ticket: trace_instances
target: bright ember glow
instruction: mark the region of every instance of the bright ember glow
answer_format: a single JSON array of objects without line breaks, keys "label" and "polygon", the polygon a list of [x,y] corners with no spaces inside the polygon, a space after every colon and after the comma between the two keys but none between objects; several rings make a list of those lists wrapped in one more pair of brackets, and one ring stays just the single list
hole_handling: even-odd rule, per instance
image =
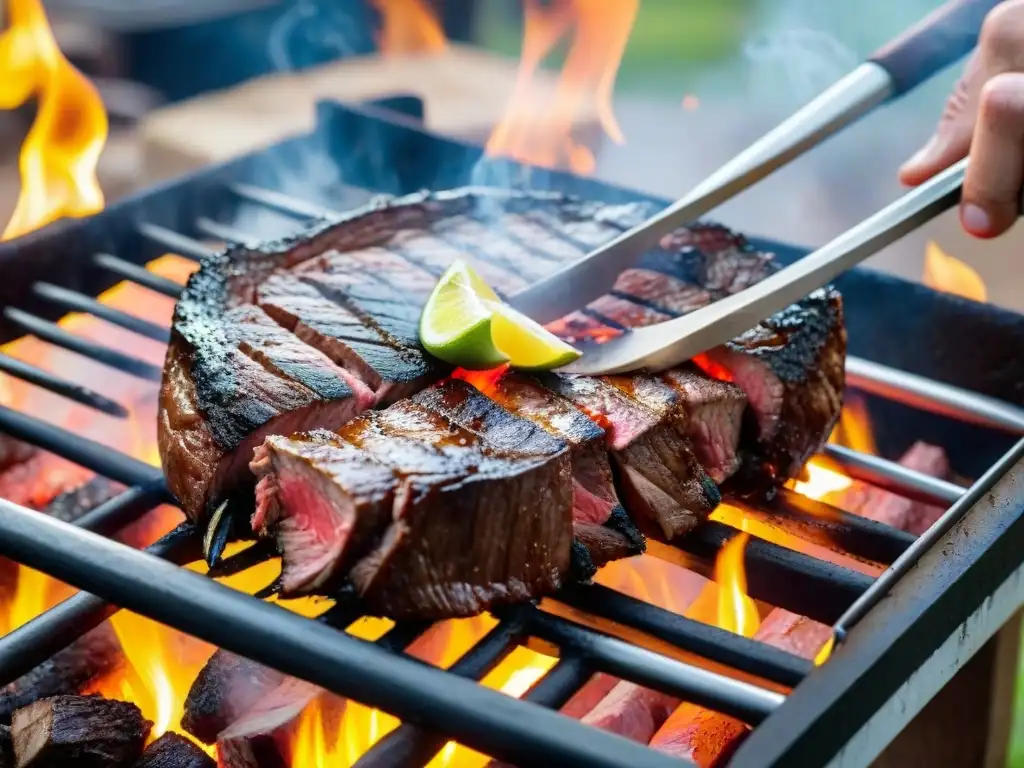
[{"label": "bright ember glow", "polygon": [[466,382],[483,394],[490,394],[497,384],[505,375],[511,367],[507,363],[492,369],[479,371],[458,368],[451,374],[451,378]]},{"label": "bright ember glow", "polygon": [[[524,36],[519,70],[511,99],[504,115],[487,142],[487,156],[501,156],[545,167],[567,166],[577,173],[588,174],[594,171],[596,160],[591,150],[573,138],[573,129],[584,105],[592,102],[604,132],[616,143],[624,143],[625,138],[612,109],[612,97],[616,76],[639,6],[639,0],[553,0],[546,4],[538,0],[524,0]],[[565,62],[553,94],[545,96],[538,93],[536,76],[546,58],[565,37],[571,37]]]},{"label": "bright ember glow", "polygon": [[38,110],[32,127],[21,149],[19,160],[22,187],[14,213],[0,239],[6,240],[20,236],[63,217],[82,217],[102,210],[104,199],[96,174],[97,164],[108,134],[107,115],[97,89],[61,54],[53,36],[40,0],[10,0],[7,7],[8,27],[0,36],[0,109],[16,109],[34,96],[38,98]]},{"label": "bright ember glow", "polygon": [[731,538],[721,549],[716,559],[715,568],[715,581],[718,586],[718,609],[717,624],[723,629],[747,637],[752,637],[761,623],[756,606],[747,593],[747,585],[744,562],[745,549],[749,539],[749,533],[740,533]]},{"label": "bright ember glow", "polygon": [[383,55],[432,53],[439,53],[447,50],[447,40],[442,27],[429,7],[423,0],[371,0],[382,16],[382,26],[378,40],[378,47]]},{"label": "bright ember glow", "polygon": [[926,246],[924,268],[922,280],[925,285],[937,291],[953,294],[979,302],[987,302],[987,286],[977,271],[964,262],[948,254],[935,241],[929,241]]}]

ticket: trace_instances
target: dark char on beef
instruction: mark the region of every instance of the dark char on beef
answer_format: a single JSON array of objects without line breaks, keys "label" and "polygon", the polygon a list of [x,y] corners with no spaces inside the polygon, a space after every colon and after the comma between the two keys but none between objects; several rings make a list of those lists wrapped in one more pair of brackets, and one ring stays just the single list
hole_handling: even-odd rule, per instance
[{"label": "dark char on beef", "polygon": [[[470,189],[382,200],[294,239],[257,248],[238,247],[205,260],[178,302],[161,395],[159,442],[169,485],[191,518],[201,523],[223,499],[249,491],[259,476],[254,533],[275,538],[283,555],[282,587],[286,594],[325,592],[347,583],[382,613],[436,617],[474,613],[494,603],[534,598],[562,584],[570,567],[575,578],[587,578],[603,563],[643,551],[643,539],[630,516],[653,523],[666,539],[684,535],[708,515],[721,498],[716,484],[751,477],[762,490],[795,475],[832,429],[841,403],[845,341],[840,296],[831,288],[817,292],[735,340],[685,366],[659,374],[584,378],[556,374],[508,375],[479,394],[457,380],[430,387],[451,371],[418,348],[417,319],[438,275],[457,257],[472,263],[500,294],[509,295],[650,215],[650,206],[578,202],[557,194]],[[612,293],[551,327],[569,340],[610,336],[688,312],[758,281],[776,268],[771,259],[722,226],[701,224],[677,232],[619,280]],[[233,514],[251,510],[241,494]],[[527,510],[525,498],[544,499]]]}]

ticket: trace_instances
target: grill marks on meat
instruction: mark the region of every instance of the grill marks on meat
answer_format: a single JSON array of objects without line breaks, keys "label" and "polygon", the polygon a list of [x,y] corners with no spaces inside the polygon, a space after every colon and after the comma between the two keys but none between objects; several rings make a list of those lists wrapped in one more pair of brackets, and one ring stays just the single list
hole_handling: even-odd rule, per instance
[{"label": "grill marks on meat", "polygon": [[686,533],[707,516],[720,501],[719,490],[700,465],[689,446],[684,427],[685,423],[675,392],[659,380],[642,374],[611,377],[583,377],[546,374],[540,380],[605,429],[607,445],[618,473],[620,487],[625,495],[626,506],[634,515],[641,514],[660,526],[664,535],[670,539]]},{"label": "grill marks on meat", "polygon": [[[316,532],[318,557],[311,561],[304,539],[294,551],[303,564],[301,575],[282,584],[287,595],[297,587],[317,586],[324,562],[337,567],[347,552],[365,555],[347,572],[360,595],[388,616],[414,615],[432,617],[473,615],[492,605],[520,601],[559,588],[569,565],[572,507],[568,445],[528,422],[515,418],[462,382],[451,381],[384,409],[363,414],[333,435],[322,431],[291,438],[291,460],[282,460],[283,439],[268,441],[269,463],[261,455],[252,469],[263,475],[257,523],[273,517],[278,525],[291,524],[303,539]],[[316,456],[315,474],[295,456]],[[288,562],[291,541],[279,532]],[[366,543],[373,540],[377,545],[366,554]]]}]

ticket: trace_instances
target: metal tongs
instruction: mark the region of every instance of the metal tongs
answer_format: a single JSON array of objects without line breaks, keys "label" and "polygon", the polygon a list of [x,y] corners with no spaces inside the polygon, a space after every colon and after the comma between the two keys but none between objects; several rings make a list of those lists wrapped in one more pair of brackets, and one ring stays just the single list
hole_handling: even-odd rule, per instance
[{"label": "metal tongs", "polygon": [[958,203],[968,162],[965,158],[809,255],[741,292],[720,300],[687,315],[655,325],[632,330],[605,343],[584,345],[582,358],[560,371],[593,375],[617,373],[641,369],[659,371],[682,363],[705,351],[730,341],[770,316],[825,285],[844,272]]},{"label": "metal tongs", "polygon": [[[950,0],[915,26],[879,50],[871,58],[711,175],[684,197],[648,221],[594,251],[584,258],[511,297],[511,305],[540,323],[548,323],[581,308],[610,291],[619,273],[635,264],[644,253],[656,247],[663,237],[680,227],[689,224],[886,101],[902,95],[969,52],[976,43],[983,19],[1000,0]],[[658,331],[668,334],[665,324]]]}]

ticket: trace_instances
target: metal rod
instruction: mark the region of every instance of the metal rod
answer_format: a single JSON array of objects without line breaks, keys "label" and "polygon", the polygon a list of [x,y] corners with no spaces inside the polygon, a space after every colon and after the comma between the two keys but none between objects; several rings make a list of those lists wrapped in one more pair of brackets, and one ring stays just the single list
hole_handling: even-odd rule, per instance
[{"label": "metal rod", "polygon": [[85,387],[62,379],[50,373],[0,352],[0,371],[78,403],[118,418],[125,418],[129,412],[125,406]]},{"label": "metal rod", "polygon": [[234,227],[214,220],[205,216],[197,218],[195,225],[197,230],[203,234],[228,243],[235,243],[243,245],[250,245],[256,240],[253,236]]},{"label": "metal rod", "polygon": [[158,225],[147,223],[142,223],[137,226],[138,231],[143,237],[177,255],[199,261],[213,255],[214,250],[195,239]]},{"label": "metal rod", "polygon": [[60,305],[66,309],[87,313],[152,340],[164,343],[168,341],[170,334],[167,328],[139,317],[134,316],[78,292],[48,283],[40,282],[33,286],[34,292],[38,295]]},{"label": "metal rod", "polygon": [[162,484],[157,488],[132,487],[114,498],[96,507],[74,522],[76,526],[108,537],[141,517],[161,502],[165,494]]},{"label": "metal rod", "polygon": [[764,644],[635,599],[617,591],[598,584],[585,585],[573,584],[564,588],[555,596],[556,600],[576,609],[644,632],[681,649],[749,674],[791,687],[797,685],[813,668],[807,660]]},{"label": "metal rod", "polygon": [[583,626],[535,609],[528,620],[527,630],[531,634],[558,645],[564,650],[578,654],[598,669],[641,685],[738,718],[752,724],[759,723],[786,700],[781,694],[699,668],[689,666],[610,636],[598,633]]},{"label": "metal rod", "polygon": [[593,675],[594,669],[587,660],[575,655],[565,655],[547,672],[532,685],[522,698],[526,701],[550,709],[557,709],[563,706],[589,679]]},{"label": "metal rod", "polygon": [[160,381],[163,372],[160,368],[135,357],[96,343],[71,333],[58,325],[13,307],[9,307],[4,310],[4,314],[9,320],[40,339],[82,355],[107,366],[142,379],[152,381]]},{"label": "metal rod", "polygon": [[106,446],[41,420],[0,405],[0,431],[67,459],[99,474],[129,486],[163,487],[163,475],[160,469]]},{"label": "metal rod", "polygon": [[235,183],[228,186],[229,191],[242,199],[299,219],[324,219],[338,215],[336,211],[278,192],[266,189],[253,185],[241,183]]},{"label": "metal rod", "polygon": [[907,468],[897,463],[879,457],[857,452],[843,446],[829,443],[823,450],[824,455],[838,464],[845,473],[853,478],[899,494],[911,499],[938,506],[949,506],[962,496],[966,489],[954,483]]},{"label": "metal rod", "polygon": [[1024,409],[993,398],[879,364],[865,359],[848,356],[846,362],[846,385],[850,387],[925,411],[954,418],[966,422],[1003,430],[1019,435],[1024,435]]},{"label": "metal rod", "polygon": [[0,553],[131,610],[254,661],[405,719],[448,733],[459,742],[503,760],[522,765],[553,763],[611,768],[629,765],[638,768],[678,768],[681,762],[628,740],[600,731],[429,666],[399,656],[239,592],[147,554],[5,502],[0,502]]},{"label": "metal rod", "polygon": [[[749,593],[754,598],[830,625],[859,597],[869,588],[873,581],[871,577],[752,536],[746,546],[745,557]],[[695,555],[706,562],[713,562],[723,545],[740,532],[722,523],[706,521],[677,543],[680,548]]]},{"label": "metal rod", "polygon": [[916,536],[876,521],[850,513],[822,501],[810,498],[789,489],[783,488],[777,490],[771,499],[758,501],[757,506],[750,506],[743,500],[729,500],[755,517],[805,540],[832,548],[838,548],[852,556],[887,565],[896,560],[914,541]]},{"label": "metal rod", "polygon": [[950,508],[895,562],[876,580],[873,585],[850,606],[834,624],[836,639],[841,643],[851,630],[895,585],[904,575],[914,567],[923,554],[929,550],[956,525],[965,514],[1016,464],[1024,457],[1024,440],[1023,438],[952,504]]},{"label": "metal rod", "polygon": [[[425,766],[447,742],[446,736],[421,729],[406,722],[384,736],[359,758],[352,768],[389,768],[393,766]],[[502,621],[449,668],[449,672],[464,678],[478,680],[487,674],[503,660],[514,645],[522,628],[512,621]]]},{"label": "metal rod", "polygon": [[[119,610],[101,598],[86,592],[78,592],[23,625],[0,637],[0,685],[6,685],[32,670],[47,659],[70,645],[87,632],[93,629]],[[180,526],[145,549],[150,555],[180,563],[191,562],[201,557],[199,538],[189,526]],[[0,500],[0,507],[11,504]],[[58,536],[53,545],[60,547]]]},{"label": "metal rod", "polygon": [[95,255],[93,259],[95,264],[124,278],[156,292],[175,299],[180,295],[182,288],[180,284],[154,273],[139,265],[131,263],[113,255],[101,253]]}]

